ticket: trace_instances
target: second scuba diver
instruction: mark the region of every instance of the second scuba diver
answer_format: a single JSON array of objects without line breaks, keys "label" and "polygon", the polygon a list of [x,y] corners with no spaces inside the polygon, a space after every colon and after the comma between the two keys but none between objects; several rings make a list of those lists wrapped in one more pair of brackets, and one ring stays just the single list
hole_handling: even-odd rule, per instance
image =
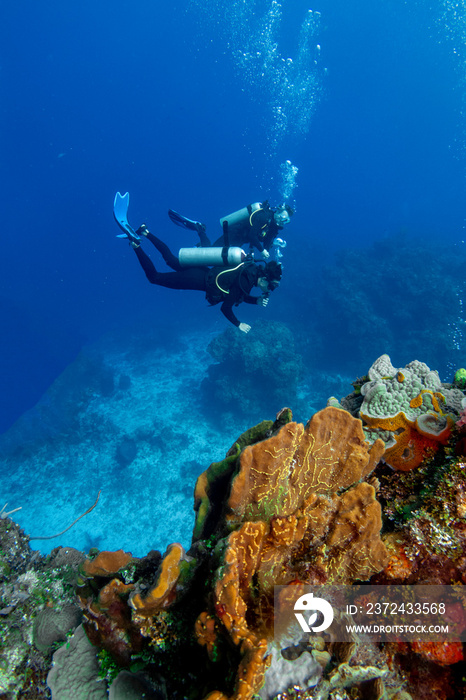
[{"label": "second scuba diver", "polygon": [[282,204],[273,210],[266,201],[262,203],[253,203],[219,220],[225,232],[225,223],[227,224],[228,240],[225,240],[225,233],[212,244],[206,234],[206,226],[199,222],[191,220],[170,209],[168,213],[171,220],[177,225],[196,231],[199,235],[201,247],[214,247],[226,245],[233,246],[241,246],[248,243],[251,250],[255,248],[267,259],[270,255],[270,250],[274,244],[279,248],[286,246],[286,242],[277,235],[290,221],[294,210],[286,204]]},{"label": "second scuba diver", "polygon": [[[221,310],[225,317],[242,332],[248,333],[251,327],[247,324],[239,321],[233,312],[233,307],[243,302],[267,307],[269,294],[278,287],[282,274],[281,265],[275,261],[258,263],[247,259],[246,254],[238,248],[229,249],[240,255],[235,264],[229,264],[228,249],[221,248],[221,260],[225,264],[212,267],[200,264],[185,268],[180,262],[180,258],[175,256],[164,242],[149,232],[144,223],[135,231],[128,222],[127,217],[129,194],[122,196],[117,192],[114,205],[114,216],[124,234],[120,236],[128,239],[150,283],[174,289],[196,290],[205,292],[206,298],[210,305],[221,303]],[[160,253],[168,266],[172,268],[173,272],[158,272],[149,256],[141,249],[141,242],[144,238],[148,239]],[[250,294],[253,287],[258,287],[262,293],[259,297]],[[201,254],[203,249],[197,249]]]}]

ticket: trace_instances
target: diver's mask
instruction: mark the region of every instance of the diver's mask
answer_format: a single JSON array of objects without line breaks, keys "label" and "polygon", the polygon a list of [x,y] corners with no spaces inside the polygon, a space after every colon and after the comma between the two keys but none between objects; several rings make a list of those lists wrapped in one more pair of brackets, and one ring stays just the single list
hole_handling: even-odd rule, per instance
[{"label": "diver's mask", "polygon": [[268,281],[268,290],[269,292],[273,292],[280,284],[280,281],[278,280],[270,280],[272,281]]},{"label": "diver's mask", "polygon": [[282,267],[280,263],[275,261],[270,262],[265,264],[263,273],[260,273],[263,280],[264,279],[267,285],[267,294],[273,291],[279,286],[282,275]]},{"label": "diver's mask", "polygon": [[279,228],[283,228],[284,226],[290,222],[293,211],[291,208],[284,204],[280,205],[274,213],[274,218],[275,222]]}]

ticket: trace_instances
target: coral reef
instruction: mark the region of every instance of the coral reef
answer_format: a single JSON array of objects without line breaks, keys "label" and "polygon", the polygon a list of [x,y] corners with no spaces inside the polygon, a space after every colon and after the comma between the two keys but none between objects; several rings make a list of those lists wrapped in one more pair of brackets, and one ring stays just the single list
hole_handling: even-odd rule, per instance
[{"label": "coral reef", "polygon": [[253,419],[269,413],[271,409],[277,411],[284,405],[296,404],[296,398],[298,383],[303,371],[302,359],[295,345],[293,334],[285,324],[272,321],[258,321],[254,326],[253,332],[247,335],[237,333],[234,329],[230,328],[212,340],[208,347],[208,351],[216,363],[210,366],[202,387],[206,408],[218,418],[219,414],[241,414]]},{"label": "coral reef", "polygon": [[459,368],[455,373],[453,382],[455,386],[456,386],[461,389],[465,389],[466,387],[466,369],[464,368]]},{"label": "coral reef", "polygon": [[[396,369],[386,354],[373,363],[368,375],[354,382],[354,393],[314,414],[306,425],[294,421],[290,408],[281,410],[276,419],[263,421],[239,436],[221,461],[213,462],[197,479],[194,494],[195,521],[190,549],[174,541],[163,554],[154,550],[139,558],[126,551],[91,551],[87,557],[73,549],[57,548],[47,558],[31,552],[27,537],[3,510],[0,516],[2,551],[0,558],[2,643],[7,652],[0,664],[0,693],[8,700],[23,698],[73,700],[80,694],[87,698],[178,700],[337,700],[454,700],[464,696],[464,645],[456,638],[440,643],[422,641],[377,644],[350,637],[350,642],[337,642],[331,634],[290,636],[275,613],[288,610],[305,584],[421,584],[454,585],[459,591],[466,581],[466,425],[461,418],[465,396],[460,386],[441,383],[438,374],[419,361]],[[460,606],[451,613],[456,624],[466,625],[466,614]],[[337,625],[346,625],[345,612],[336,613]],[[284,586],[275,599],[274,586]]]},{"label": "coral reef", "polygon": [[[287,584],[298,580],[304,583],[363,581],[383,569],[389,558],[380,538],[381,512],[373,485],[363,480],[371,474],[383,453],[384,443],[378,439],[370,448],[365,441],[361,423],[344,410],[329,407],[316,414],[306,426],[292,422],[290,410],[281,411],[274,423],[265,422],[240,437],[222,462],[213,464],[198,480],[195,493],[196,520],[192,548],[185,554],[180,544],[170,546],[155,572],[148,576],[148,562],[139,560],[129,582],[120,572],[105,572],[92,561],[81,567],[86,578],[79,592],[85,618],[84,626],[91,640],[128,665],[130,659],[156,648],[151,667],[158,672],[172,668],[167,683],[169,693],[186,692],[186,674],[178,681],[179,671],[173,668],[173,649],[182,644],[184,658],[191,658],[199,698],[250,700],[260,689],[271,660],[267,649],[273,626],[273,593],[275,584]],[[180,638],[177,619],[191,626],[191,635]]]},{"label": "coral reef", "polygon": [[76,585],[78,564],[85,558],[83,554],[69,548],[57,548],[46,558],[30,549],[28,538],[16,523],[6,516],[0,518],[0,579],[1,583],[0,602],[0,646],[2,650],[0,662],[0,697],[10,700],[20,698],[38,700],[50,697],[46,682],[53,651],[67,639],[67,635],[79,624],[82,614],[76,602]]},{"label": "coral reef", "polygon": [[447,444],[453,426],[461,410],[464,396],[461,390],[441,382],[438,373],[430,370],[425,363],[414,361],[401,368],[395,368],[392,364],[389,356],[385,354],[378,358],[369,369],[367,381],[361,380],[357,386],[362,400],[350,407],[351,397],[343,404],[362,419],[365,427],[365,433],[370,442],[379,436],[386,442],[385,461],[396,469],[407,471],[419,466],[423,461],[436,452],[440,444]]},{"label": "coral reef", "polygon": [[407,474],[394,473],[381,466],[375,471],[380,484],[379,495],[386,525],[383,539],[390,554],[390,560],[383,572],[373,579],[377,583],[466,584],[466,464],[463,457],[454,456],[452,448],[448,448],[445,455],[438,455],[435,460]]},{"label": "coral reef", "polygon": [[339,251],[334,262],[315,273],[314,286],[310,293],[307,268],[309,255],[304,257],[301,269],[296,269],[294,280],[304,319],[313,318],[314,336],[346,340],[342,342],[325,343],[317,363],[323,367],[337,367],[354,375],[361,371],[361,362],[368,363],[383,352],[403,358],[421,357],[430,366],[446,373],[449,362],[460,367],[465,360],[455,341],[454,331],[462,314],[461,303],[464,276],[465,252],[461,246],[447,246],[401,232],[360,248]]},{"label": "coral reef", "polygon": [[[465,425],[458,415],[463,413],[464,393],[455,385],[440,383],[438,375],[422,363],[414,362],[403,368],[394,368],[386,354],[376,361],[367,376],[354,383],[355,391],[339,403],[366,422],[367,414],[372,428],[375,423],[379,429],[371,436],[382,436],[388,448],[373,474],[379,483],[378,498],[382,506],[383,522],[382,539],[389,554],[389,562],[383,570],[371,578],[372,584],[393,584],[464,585],[466,581],[466,480]],[[397,666],[408,681],[408,688],[413,697],[425,700],[461,697],[465,687],[456,670],[464,659],[463,643],[453,640],[442,644],[423,641],[386,646],[390,664]],[[436,426],[442,418],[446,419],[445,428],[436,435],[428,450],[420,448],[408,471],[402,471],[414,453],[414,444],[425,446],[424,415]],[[403,438],[403,432],[409,432],[409,440],[405,440],[406,450],[399,463],[392,459],[391,445]],[[405,423],[393,430],[392,417],[406,416]],[[364,427],[369,439],[372,433]],[[389,465],[399,467],[396,472]]]}]

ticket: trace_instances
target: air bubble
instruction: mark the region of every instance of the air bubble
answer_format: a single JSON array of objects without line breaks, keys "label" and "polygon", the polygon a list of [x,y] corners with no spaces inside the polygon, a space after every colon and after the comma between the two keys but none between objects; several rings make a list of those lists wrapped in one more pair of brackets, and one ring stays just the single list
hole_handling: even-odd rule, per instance
[{"label": "air bubble", "polygon": [[320,12],[308,10],[298,31],[293,32],[298,36],[296,56],[284,56],[280,53],[279,40],[281,32],[282,8],[278,0],[267,0],[264,14],[260,9],[258,0],[191,0],[197,11],[209,23],[215,22],[222,18],[217,30],[224,31],[223,43],[230,42],[238,78],[252,94],[255,100],[262,99],[265,123],[264,127],[271,157],[275,154],[281,141],[286,135],[307,133],[321,94],[321,81],[325,71],[317,66],[316,51],[320,51],[320,44],[316,44],[316,36],[319,30]]},{"label": "air bubble", "polygon": [[298,167],[292,164],[291,160],[287,160],[280,165],[281,181],[279,189],[279,193],[281,201],[288,201],[290,200],[294,190],[298,186],[296,181],[298,173]]}]

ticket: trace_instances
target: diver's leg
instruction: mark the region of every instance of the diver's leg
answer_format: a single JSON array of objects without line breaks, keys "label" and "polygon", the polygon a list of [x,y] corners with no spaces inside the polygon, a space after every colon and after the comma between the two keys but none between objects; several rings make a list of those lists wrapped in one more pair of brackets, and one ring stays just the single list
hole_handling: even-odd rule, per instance
[{"label": "diver's leg", "polygon": [[206,234],[206,226],[203,224],[196,222],[195,227],[200,239],[200,247],[211,247],[212,244]]},{"label": "diver's leg", "polygon": [[206,291],[206,268],[196,267],[183,269],[179,271],[161,273],[157,271],[151,260],[140,246],[133,246],[136,255],[150,283],[173,289],[188,290]]},{"label": "diver's leg", "polygon": [[142,249],[140,245],[134,245],[132,246],[141,266],[143,269],[147,278],[151,284],[158,284],[157,278],[161,274],[157,272],[157,271],[152,261],[146,253]]},{"label": "diver's leg", "polygon": [[189,290],[206,291],[206,280],[207,268],[195,267],[190,268],[184,268],[180,271],[161,273],[157,274],[157,283],[158,285],[174,289],[183,290]]},{"label": "diver's leg", "polygon": [[137,233],[146,237],[156,248],[159,251],[167,265],[176,271],[180,271],[183,269],[179,262],[178,258],[173,254],[165,243],[151,233],[149,231],[144,224],[138,228]]}]

